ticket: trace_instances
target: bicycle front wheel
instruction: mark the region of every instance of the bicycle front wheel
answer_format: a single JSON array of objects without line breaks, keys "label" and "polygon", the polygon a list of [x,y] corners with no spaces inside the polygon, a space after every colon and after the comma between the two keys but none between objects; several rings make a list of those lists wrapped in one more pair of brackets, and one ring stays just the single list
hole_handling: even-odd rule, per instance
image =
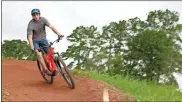
[{"label": "bicycle front wheel", "polygon": [[61,74],[66,82],[69,86],[70,88],[74,89],[75,87],[75,83],[70,70],[68,69],[65,63],[61,57],[62,56],[58,56],[57,60],[55,61],[58,69]]}]

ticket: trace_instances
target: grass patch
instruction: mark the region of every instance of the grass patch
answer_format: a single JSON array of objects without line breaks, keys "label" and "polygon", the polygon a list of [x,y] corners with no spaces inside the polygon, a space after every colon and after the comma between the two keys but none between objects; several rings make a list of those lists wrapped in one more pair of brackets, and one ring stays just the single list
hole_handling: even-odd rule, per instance
[{"label": "grass patch", "polygon": [[178,91],[176,91],[176,87],[171,85],[159,85],[151,83],[148,83],[144,81],[130,80],[128,78],[124,78],[124,77],[118,75],[114,76],[110,76],[106,74],[101,74],[94,72],[83,71],[77,70],[73,70],[73,74],[80,75],[85,75],[93,79],[103,81],[113,86],[118,89],[120,89],[130,95],[134,96],[135,100],[138,101],[182,101],[182,93]]},{"label": "grass patch", "polygon": [[3,60],[7,58],[3,56],[1,57]]}]

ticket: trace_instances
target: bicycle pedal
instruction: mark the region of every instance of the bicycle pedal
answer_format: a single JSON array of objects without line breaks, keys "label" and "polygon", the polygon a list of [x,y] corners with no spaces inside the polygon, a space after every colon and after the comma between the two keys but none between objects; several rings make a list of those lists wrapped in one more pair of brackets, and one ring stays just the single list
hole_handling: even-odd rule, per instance
[{"label": "bicycle pedal", "polygon": [[54,71],[52,74],[52,76],[56,76],[57,75],[57,71]]}]

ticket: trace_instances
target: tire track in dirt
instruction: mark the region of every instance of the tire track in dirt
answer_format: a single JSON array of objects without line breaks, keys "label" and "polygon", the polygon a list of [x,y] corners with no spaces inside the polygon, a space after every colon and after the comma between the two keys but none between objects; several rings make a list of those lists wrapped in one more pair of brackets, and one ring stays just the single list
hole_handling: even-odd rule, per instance
[{"label": "tire track in dirt", "polygon": [[[74,76],[76,87],[75,89],[70,89],[66,83],[61,76],[60,74],[56,76],[53,84],[47,84],[43,79],[38,70],[37,65],[35,61],[30,61],[20,60],[22,61],[14,60],[3,60],[2,63],[2,87],[6,89],[7,90],[9,94],[6,98],[7,100],[12,101],[63,101],[103,101],[103,91],[104,87],[106,87],[103,83],[83,77],[78,76]],[[109,97],[110,101],[126,101],[125,99],[125,95],[121,93],[117,93],[111,90],[109,90]]]}]

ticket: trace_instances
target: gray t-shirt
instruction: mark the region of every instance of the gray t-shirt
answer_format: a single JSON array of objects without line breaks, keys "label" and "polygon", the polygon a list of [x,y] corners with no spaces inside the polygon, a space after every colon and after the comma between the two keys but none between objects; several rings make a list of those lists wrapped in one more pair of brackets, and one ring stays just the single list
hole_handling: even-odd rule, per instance
[{"label": "gray t-shirt", "polygon": [[38,21],[33,20],[33,19],[29,22],[27,30],[27,37],[29,35],[33,35],[33,39],[32,37],[33,40],[38,40],[44,37],[46,37],[45,25],[46,26],[48,26],[49,28],[50,24],[49,21],[44,17],[40,17],[40,20]]}]

